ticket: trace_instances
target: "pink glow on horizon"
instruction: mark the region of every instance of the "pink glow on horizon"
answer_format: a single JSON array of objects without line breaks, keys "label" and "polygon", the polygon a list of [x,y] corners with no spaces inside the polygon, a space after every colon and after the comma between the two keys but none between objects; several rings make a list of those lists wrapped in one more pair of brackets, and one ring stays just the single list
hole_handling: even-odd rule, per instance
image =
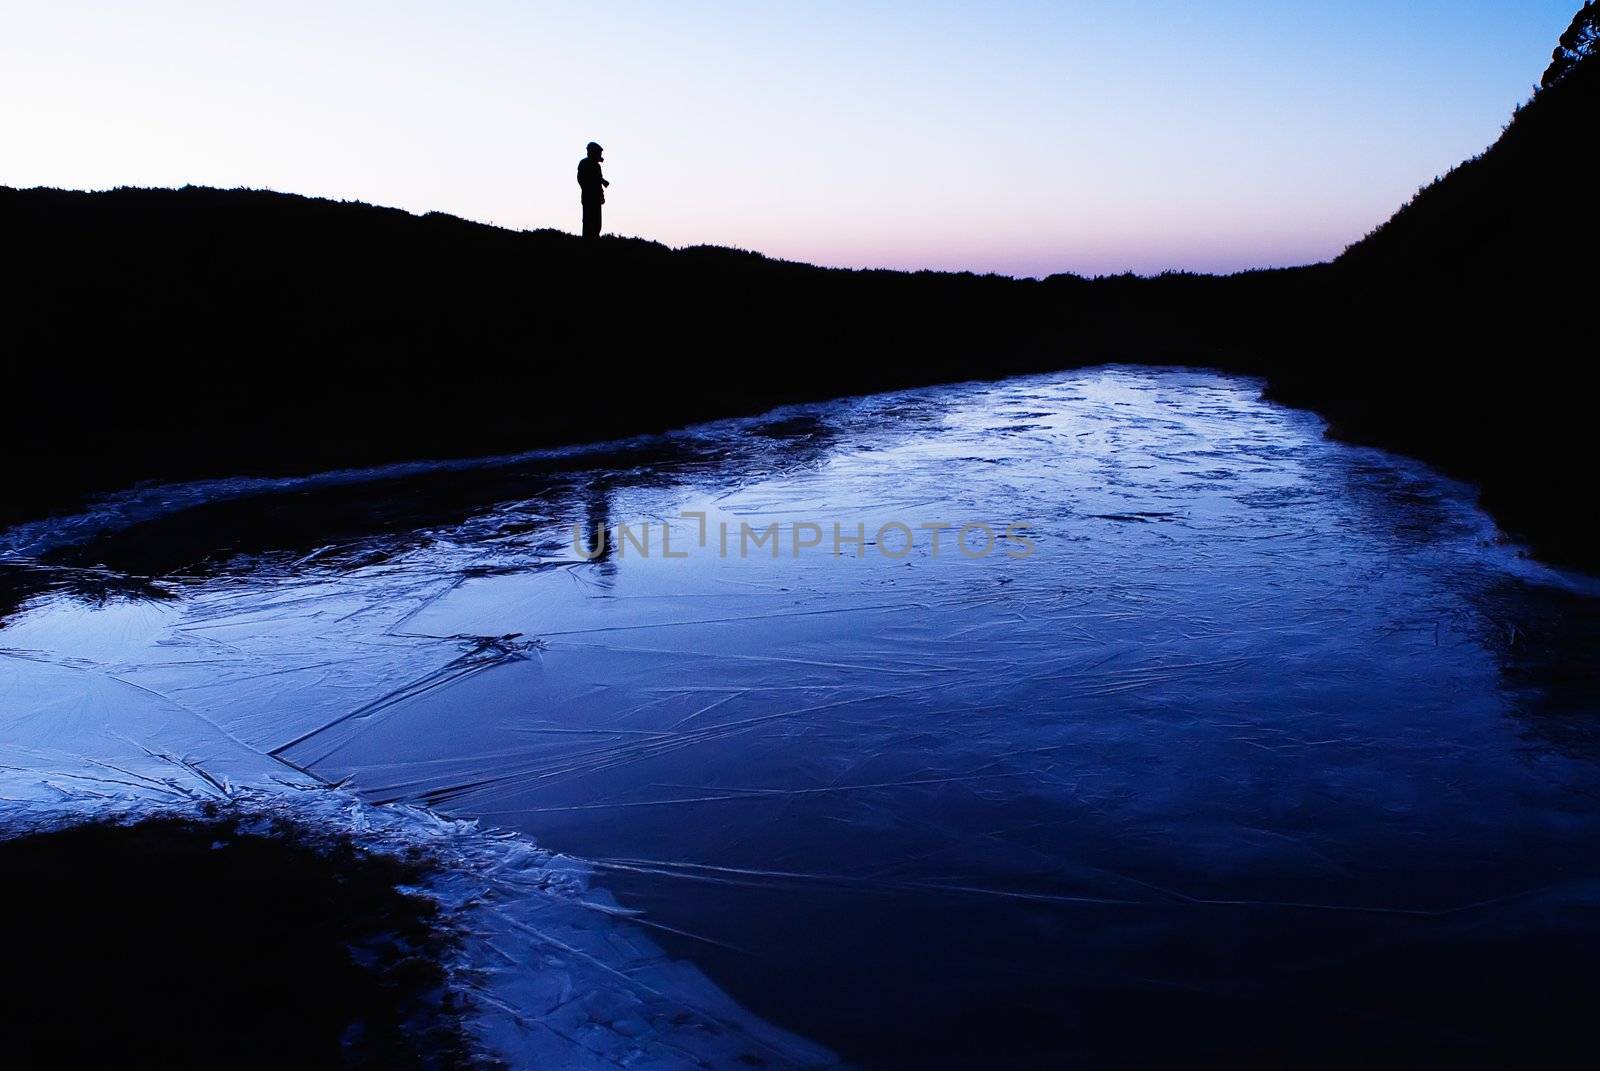
[{"label": "pink glow on horizon", "polygon": [[1575,0],[1421,0],[1417,4],[1142,0],[912,4],[909,0],[782,6],[688,0],[675,4],[487,1],[449,7],[409,0],[281,3],[58,0],[8,9],[0,39],[0,184],[94,189],[122,185],[268,188],[462,216],[513,228],[578,228],[574,165],[588,139],[607,145],[607,230],[675,245],[723,244],[826,265],[993,271],[1008,274],[1226,271],[1327,260],[1387,217],[1421,185],[1489,144],[1540,72]]}]

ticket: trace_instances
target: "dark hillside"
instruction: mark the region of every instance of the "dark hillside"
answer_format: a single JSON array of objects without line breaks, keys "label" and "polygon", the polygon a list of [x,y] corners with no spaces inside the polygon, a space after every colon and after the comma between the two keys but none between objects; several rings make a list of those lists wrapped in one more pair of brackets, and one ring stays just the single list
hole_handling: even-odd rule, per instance
[{"label": "dark hillside", "polygon": [[416,457],[482,454],[663,429],[706,418],[892,387],[1007,374],[1111,357],[1190,357],[1190,330],[1181,317],[1153,316],[1151,332],[1172,336],[1159,344],[1130,337],[1123,324],[1145,283],[1059,279],[1050,284],[965,274],[833,271],[715,247],[674,250],[641,240],[605,238],[592,247],[559,231],[513,232],[457,219],[259,191],[123,189],[102,193],[0,189],[9,259],[21,268],[6,295],[13,366],[7,416],[19,447],[5,461],[11,489],[3,512],[12,519],[71,501],[78,493],[143,479],[304,470]]},{"label": "dark hillside", "polygon": [[1594,140],[1600,125],[1600,62],[1588,56],[1521,106],[1495,146],[1428,186],[1389,220],[1335,261],[1317,318],[1324,344],[1298,361],[1273,361],[1274,388],[1280,397],[1313,405],[1347,435],[1425,457],[1484,486],[1486,504],[1512,529],[1532,533],[1544,552],[1565,560],[1596,561],[1595,539],[1586,520],[1595,451],[1591,422],[1596,280]]}]

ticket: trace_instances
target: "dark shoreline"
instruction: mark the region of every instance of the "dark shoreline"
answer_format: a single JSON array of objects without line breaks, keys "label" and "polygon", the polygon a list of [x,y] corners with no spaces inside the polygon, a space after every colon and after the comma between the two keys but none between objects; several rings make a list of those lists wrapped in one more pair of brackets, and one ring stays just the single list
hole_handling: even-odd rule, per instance
[{"label": "dark shoreline", "polygon": [[50,1053],[55,1062],[117,1066],[148,1060],[168,1066],[412,1067],[446,1069],[487,1066],[463,1029],[463,999],[448,987],[443,959],[453,939],[433,903],[403,888],[425,882],[430,863],[364,851],[340,835],[279,821],[249,829],[236,818],[215,815],[199,818],[153,817],[134,822],[96,821],[0,839],[0,886],[9,969],[0,1012],[13,1051]]}]

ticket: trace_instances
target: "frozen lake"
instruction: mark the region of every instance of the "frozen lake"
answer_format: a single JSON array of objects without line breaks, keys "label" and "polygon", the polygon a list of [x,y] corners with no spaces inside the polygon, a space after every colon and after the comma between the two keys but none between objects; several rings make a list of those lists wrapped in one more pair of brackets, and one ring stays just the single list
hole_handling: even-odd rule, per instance
[{"label": "frozen lake", "polygon": [[[1522,560],[1474,505],[1471,491],[1409,460],[1325,440],[1317,418],[1260,401],[1258,383],[1200,372],[1115,367],[800,407],[600,449],[550,452],[496,464],[411,466],[372,477],[226,482],[124,495],[93,516],[10,532],[0,635],[13,711],[51,690],[48,674],[89,668],[215,725],[241,753],[352,786],[373,802],[408,801],[515,830],[581,861],[665,950],[694,963],[754,1013],[870,1067],[1174,1059],[1238,1046],[1241,1033],[1267,1053],[1309,1036],[1339,1046],[1532,1051],[1592,1004],[1600,930],[1600,737],[1596,732],[1596,593],[1592,582]],[[31,750],[8,765],[36,764],[71,707],[29,720]],[[777,551],[739,539],[776,523]]]}]

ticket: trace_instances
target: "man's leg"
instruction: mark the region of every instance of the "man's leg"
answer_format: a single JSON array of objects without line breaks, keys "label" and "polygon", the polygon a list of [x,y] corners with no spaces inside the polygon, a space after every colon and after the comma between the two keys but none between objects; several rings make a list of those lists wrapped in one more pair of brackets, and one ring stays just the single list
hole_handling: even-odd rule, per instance
[{"label": "man's leg", "polygon": [[601,228],[601,205],[585,203],[583,207],[583,234],[585,238],[595,238],[599,236]]}]

